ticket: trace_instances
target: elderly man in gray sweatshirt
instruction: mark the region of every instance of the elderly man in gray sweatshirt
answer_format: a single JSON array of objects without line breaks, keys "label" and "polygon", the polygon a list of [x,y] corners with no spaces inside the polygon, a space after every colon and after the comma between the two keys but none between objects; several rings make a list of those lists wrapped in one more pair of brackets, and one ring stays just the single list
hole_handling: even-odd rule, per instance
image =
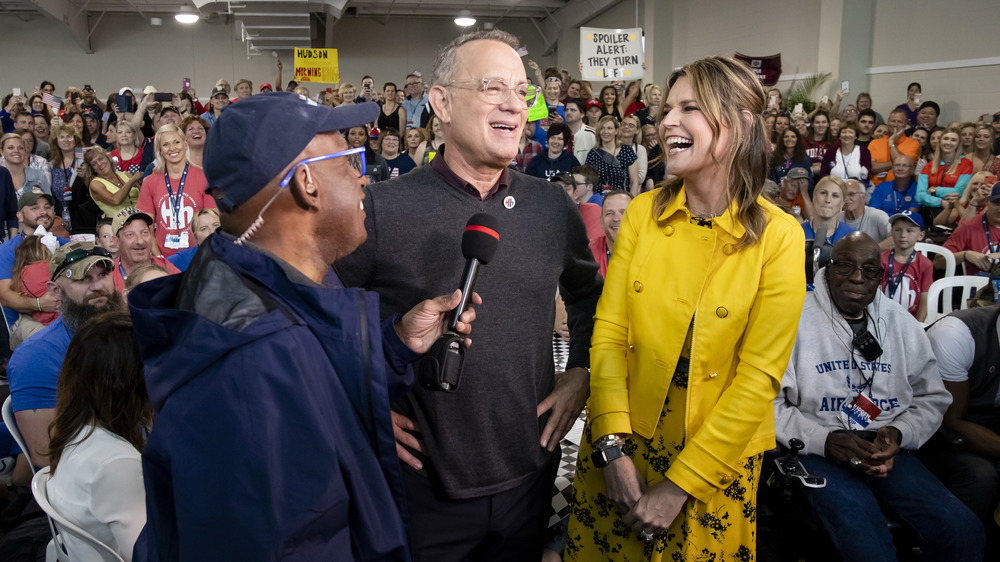
[{"label": "elderly man in gray sweatshirt", "polygon": [[911,453],[929,439],[939,427],[951,397],[945,389],[926,335],[904,308],[884,297],[878,289],[883,274],[878,244],[864,232],[853,232],[835,244],[830,262],[816,275],[815,290],[806,297],[796,341],[775,402],[776,435],[781,445],[796,437],[806,443],[801,461],[813,475],[826,477],[826,488],[805,490],[806,498],[831,537],[841,556],[848,560],[897,560],[892,538],[880,510],[879,500],[888,505],[916,532],[928,560],[982,560],[984,537],[981,523]]}]

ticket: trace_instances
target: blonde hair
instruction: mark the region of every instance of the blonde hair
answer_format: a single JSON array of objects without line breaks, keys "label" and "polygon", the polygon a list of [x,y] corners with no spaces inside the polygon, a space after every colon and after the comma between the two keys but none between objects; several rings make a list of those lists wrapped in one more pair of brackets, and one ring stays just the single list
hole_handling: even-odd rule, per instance
[{"label": "blonde hair", "polygon": [[619,137],[620,129],[620,124],[617,118],[609,114],[610,115],[605,115],[599,119],[597,128],[597,148],[604,149],[604,142],[600,136],[600,130],[606,122],[610,122],[614,124],[616,132],[613,137],[614,143],[616,148],[621,146],[620,135]]},{"label": "blonde hair", "polygon": [[48,261],[52,257],[52,253],[45,245],[41,243],[41,237],[33,235],[25,237],[21,244],[14,250],[15,260],[11,274],[11,278],[10,282],[12,290],[22,294],[22,273],[24,268],[34,263],[41,261]]},{"label": "blonde hair", "polygon": [[237,88],[242,84],[247,84],[250,88],[252,93],[253,88],[253,84],[250,80],[243,78],[237,81],[233,87],[234,92],[236,88]]},{"label": "blonde hair", "polygon": [[[186,137],[183,131],[176,125],[168,124],[162,126],[156,131],[154,149],[155,159],[153,173],[162,173],[165,168],[165,162],[161,154],[161,148],[164,141],[165,134],[172,133],[178,135],[181,140],[186,143]],[[187,153],[185,150],[185,161],[187,158]]]},{"label": "blonde hair", "polygon": [[120,134],[123,129],[129,130],[133,136],[133,147],[137,149],[141,148],[144,142],[144,138],[140,130],[131,122],[127,120],[116,120],[117,126],[116,132]]},{"label": "blonde hair", "polygon": [[945,174],[950,175],[955,173],[962,158],[961,151],[961,130],[958,128],[951,127],[944,130],[938,142],[938,146],[934,152],[930,175],[936,175],[943,157],[941,140],[943,140],[943,136],[949,134],[954,134],[959,138],[952,158],[952,162]]},{"label": "blonde hair", "polygon": [[94,146],[85,153],[83,160],[78,169],[78,173],[87,185],[98,175],[94,172],[92,163],[96,157],[103,157],[107,159],[113,175],[116,175],[118,171],[117,167],[107,152],[99,146]]},{"label": "blonde hair", "polygon": [[[736,205],[736,218],[746,231],[735,246],[739,250],[748,248],[759,242],[768,222],[767,213],[759,199],[763,189],[764,179],[768,176],[770,144],[765,131],[762,114],[765,107],[765,94],[758,78],[745,64],[729,57],[708,57],[687,65],[672,73],[665,84],[664,99],[679,78],[685,77],[689,80],[700,110],[714,133],[709,149],[714,161],[728,171],[727,201],[730,206]],[[679,194],[683,186],[683,177],[663,184],[656,196],[652,208],[653,219],[659,221],[660,216]],[[715,153],[722,126],[730,128],[730,142],[720,162]]]},{"label": "blonde hair", "polygon": [[833,175],[828,175],[818,181],[814,189],[814,194],[818,188],[825,183],[834,183],[840,190],[845,199],[847,195],[847,186],[845,181],[841,178],[837,176]]}]

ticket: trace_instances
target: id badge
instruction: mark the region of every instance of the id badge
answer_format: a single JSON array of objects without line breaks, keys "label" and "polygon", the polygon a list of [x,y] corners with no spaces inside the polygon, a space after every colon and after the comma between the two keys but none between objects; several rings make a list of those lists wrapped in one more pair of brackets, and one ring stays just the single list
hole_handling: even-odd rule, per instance
[{"label": "id badge", "polygon": [[179,235],[173,234],[168,234],[165,238],[164,244],[166,248],[173,249],[178,249],[182,248],[181,244],[181,239]]},{"label": "id badge", "polygon": [[865,396],[859,393],[851,402],[845,403],[838,415],[847,429],[854,430],[866,430],[871,422],[875,420],[881,412],[881,409]]}]

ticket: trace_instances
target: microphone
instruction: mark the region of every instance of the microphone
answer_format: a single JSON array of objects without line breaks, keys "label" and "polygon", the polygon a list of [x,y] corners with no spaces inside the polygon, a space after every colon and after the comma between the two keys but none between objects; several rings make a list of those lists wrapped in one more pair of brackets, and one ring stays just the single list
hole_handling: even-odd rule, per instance
[{"label": "microphone", "polygon": [[470,302],[480,265],[488,264],[494,255],[499,241],[496,218],[489,214],[481,213],[469,218],[462,240],[462,251],[466,261],[461,282],[461,300],[452,313],[448,323],[449,328],[434,344],[417,365],[417,380],[423,388],[433,391],[454,392],[458,389],[463,369],[465,356],[464,337],[457,333],[457,325],[460,316]]},{"label": "microphone", "polygon": [[462,293],[460,302],[452,314],[449,324],[449,331],[457,332],[457,324],[471,297],[478,274],[480,264],[486,265],[493,258],[499,242],[498,223],[497,219],[490,214],[480,213],[471,217],[466,226],[462,239],[462,252],[467,261],[462,275],[461,288]]}]

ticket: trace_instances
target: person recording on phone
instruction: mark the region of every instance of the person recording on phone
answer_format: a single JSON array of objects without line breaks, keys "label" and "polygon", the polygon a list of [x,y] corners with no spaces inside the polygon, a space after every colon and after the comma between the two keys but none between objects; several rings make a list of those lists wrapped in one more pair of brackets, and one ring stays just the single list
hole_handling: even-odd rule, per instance
[{"label": "person recording on phone", "polygon": [[855,231],[835,243],[831,258],[815,277],[815,290],[806,296],[794,346],[774,404],[777,442],[784,445],[796,437],[806,444],[799,459],[811,475],[826,478],[826,488],[804,488],[805,497],[844,560],[897,560],[892,538],[878,502],[884,502],[915,531],[926,559],[939,561],[967,561],[983,559],[984,531],[976,516],[937,480],[912,453],[937,431],[951,398],[944,386],[926,334],[908,311],[878,290],[883,277],[879,245],[867,234]]},{"label": "person recording on phone", "polygon": [[[476,288],[486,302],[476,309],[476,344],[467,352],[461,384],[455,392],[435,392],[418,386],[394,404],[393,418],[407,504],[413,560],[540,560],[543,549],[560,442],[582,410],[589,390],[588,353],[593,317],[603,284],[588,246],[585,226],[575,205],[557,185],[507,169],[517,152],[530,107],[540,93],[528,84],[516,37],[497,29],[466,34],[453,41],[438,54],[428,98],[447,140],[432,162],[396,179],[371,185],[365,194],[367,242],[334,265],[346,284],[380,292],[382,317],[406,310],[423,298],[453,289],[461,280],[464,262],[459,243],[469,218],[483,212],[497,218],[500,237],[495,256],[479,272]],[[551,340],[557,288],[566,303],[571,340],[566,372],[554,373]],[[420,94],[410,88],[411,100]]]},{"label": "person recording on phone", "polygon": [[[364,153],[349,148],[342,132],[374,119],[379,109],[373,102],[333,110],[289,92],[255,95],[228,108],[210,130],[203,157],[208,187],[221,212],[221,229],[203,242],[185,273],[145,282],[128,293],[157,424],[143,453],[148,519],[148,560],[311,560],[408,561],[402,491],[389,410],[390,397],[404,392],[411,379],[408,365],[434,343],[463,295],[454,289],[380,322],[377,294],[346,288],[329,265],[365,241]],[[476,310],[464,311],[455,331],[468,335]]]}]

